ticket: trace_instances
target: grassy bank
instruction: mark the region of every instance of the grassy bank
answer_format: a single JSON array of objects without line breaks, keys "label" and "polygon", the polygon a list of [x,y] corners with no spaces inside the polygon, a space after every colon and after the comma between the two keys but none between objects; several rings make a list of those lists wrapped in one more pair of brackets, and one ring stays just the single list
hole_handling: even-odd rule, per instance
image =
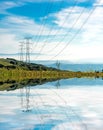
[{"label": "grassy bank", "polygon": [[27,79],[38,79],[36,78],[41,79],[60,79],[75,78],[75,77],[80,78],[84,78],[84,77],[88,78],[103,77],[103,72],[83,72],[77,71],[79,72],[67,71],[59,70],[55,68],[49,67],[39,64],[31,63],[27,63],[13,59],[9,58],[5,59],[0,59],[0,81],[5,81],[9,79],[12,80],[21,81]]},{"label": "grassy bank", "polygon": [[0,69],[0,91],[4,91],[5,90],[9,91],[14,90],[20,88],[22,88],[29,85],[30,86],[40,85],[46,83],[46,82],[50,82],[62,79],[77,78],[98,78],[103,77],[103,73],[101,72],[80,72],[64,71],[30,71],[17,69],[16,71],[16,69],[14,70]]},{"label": "grassy bank", "polygon": [[10,70],[4,69],[0,69],[0,81],[3,81],[8,79],[15,80],[31,79],[39,78],[42,79],[46,78],[47,79],[51,79],[49,78],[54,79],[59,79],[57,78],[61,79],[72,78],[78,77],[76,78],[83,78],[85,77],[90,78],[94,78],[103,77],[103,72],[80,72],[64,71],[31,71],[18,69]]},{"label": "grassy bank", "polygon": [[6,58],[8,59],[0,59],[0,91],[7,90],[7,91],[12,90],[19,88],[21,88],[27,85],[31,85],[36,86],[34,85],[42,84],[48,82],[57,81],[55,80],[74,78],[102,78],[103,76],[103,72],[93,71],[95,72],[82,72],[78,71],[78,72],[69,71],[59,70],[55,68],[49,67],[39,64],[31,63],[27,63],[15,60],[16,59],[10,59]]}]

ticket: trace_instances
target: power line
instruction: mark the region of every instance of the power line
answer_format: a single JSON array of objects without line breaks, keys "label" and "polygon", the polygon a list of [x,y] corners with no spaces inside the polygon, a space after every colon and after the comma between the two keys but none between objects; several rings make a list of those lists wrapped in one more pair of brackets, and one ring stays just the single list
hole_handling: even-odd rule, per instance
[{"label": "power line", "polygon": [[[85,9],[84,7],[79,16],[70,28],[65,35],[64,34],[62,40],[55,45],[52,49],[47,51],[48,52],[49,52],[55,49],[60,45],[61,41],[63,41],[66,37],[66,35],[67,37],[69,33],[70,34],[72,30],[73,26],[74,28],[75,26],[84,12],[85,10]],[[68,15],[65,19],[65,23],[66,21],[68,17]],[[53,39],[57,36],[55,34],[55,37]],[[72,13],[71,11],[70,15]],[[62,27],[64,25],[63,23]],[[58,30],[58,32],[59,32],[59,31]]]},{"label": "power line", "polygon": [[[66,107],[67,106],[68,106],[69,110],[70,111],[74,114],[76,118],[80,121],[83,129],[86,130],[87,130],[87,124],[86,126],[85,122],[83,122],[81,118],[74,110],[70,105],[68,105],[64,98],[56,92],[57,91],[52,90],[61,100],[61,102],[62,100]],[[66,113],[68,116],[68,112],[67,114],[68,110]],[[71,121],[73,120],[71,119],[70,119]],[[66,108],[66,110],[67,110],[67,109]]]},{"label": "power line", "polygon": [[[70,34],[72,32],[72,28],[74,28],[77,23],[78,22],[80,18],[83,14],[85,10],[85,9],[84,7],[82,11],[81,11],[79,16],[73,24],[72,26],[62,38],[62,40],[57,43],[55,47],[54,49],[53,47],[53,51],[59,44],[60,46],[60,44],[64,39],[65,41],[66,35],[67,37],[69,33]],[[74,36],[73,37],[74,39]],[[71,39],[70,40],[71,42]],[[68,44],[68,43],[67,42],[67,44]],[[66,47],[65,46],[65,48],[66,48]]]},{"label": "power line", "polygon": [[[62,25],[64,25],[65,21],[66,23],[66,18],[70,16],[74,7],[75,6],[73,6],[71,10],[65,19]],[[45,47],[46,43],[44,43],[39,52],[39,53],[42,52],[43,48]],[[78,3],[79,2],[75,0],[75,1],[74,5],[76,6]],[[63,0],[60,5],[60,8],[63,4],[64,0]],[[50,30],[47,37],[49,37],[51,31],[52,32],[51,30]],[[55,38],[56,36],[56,35],[59,31],[59,30],[55,33]],[[40,56],[38,55],[34,58],[36,59]],[[52,29],[53,31],[53,27],[54,27],[52,24]],[[39,33],[41,34],[43,32]],[[48,40],[44,41],[47,42],[47,41]],[[44,28],[43,27],[43,29],[44,29]],[[39,36],[40,37],[40,34]],[[39,42],[39,39],[38,40]]]},{"label": "power line", "polygon": [[[81,11],[79,16],[73,24],[72,26],[62,38],[63,39],[56,44],[55,48],[52,49],[54,50],[59,44],[60,46],[60,44],[64,39],[65,41],[66,35],[67,37],[69,33],[70,34],[72,32],[72,28],[74,28],[77,23],[78,22],[80,18],[83,14],[85,10],[85,9],[84,7],[82,11]],[[73,35],[73,37],[74,37],[74,36]],[[68,43],[67,42],[67,44],[68,44]]]},{"label": "power line", "polygon": [[[76,33],[70,40],[66,45],[66,46],[61,49],[56,55],[51,58],[52,59],[59,55],[59,54],[63,52],[63,50],[69,45],[67,44],[71,44],[70,43],[78,34],[81,30],[84,25],[85,25],[89,18],[92,14],[94,11],[96,7],[94,7],[94,8],[90,13],[87,18],[83,23],[80,28]],[[72,27],[73,29],[73,27],[77,22],[81,16],[85,9],[85,7],[76,21],[73,25]],[[67,32],[66,36],[65,34],[64,37],[59,43],[64,39],[65,39],[65,38],[68,34],[68,32]],[[70,33],[72,31],[70,30],[69,30]],[[57,47],[59,45],[58,43]],[[55,48],[56,48],[56,47],[55,46]]]},{"label": "power line", "polygon": [[[72,31],[72,29],[71,28],[75,27],[75,26],[79,20],[80,18],[83,14],[85,10],[85,9],[84,7],[82,11],[81,11],[79,16],[73,24],[72,27],[68,30],[66,34],[64,35],[63,36],[62,40],[57,43],[55,47],[51,49],[51,51],[55,49],[59,44],[60,46],[60,44],[66,37],[67,35],[68,37],[68,33],[69,35]],[[72,13],[72,12],[71,11],[71,13]],[[67,17],[66,16],[66,18],[67,18]]]},{"label": "power line", "polygon": [[[64,50],[74,39],[80,32],[83,27],[87,22],[93,13],[96,8],[96,6],[95,6],[90,13],[83,23],[80,27],[80,28],[70,40],[58,53],[49,60],[52,60],[53,59],[63,52]],[[100,2],[100,1],[99,0],[99,2]]]},{"label": "power line", "polygon": [[[44,27],[46,23],[44,18],[42,25],[41,23],[41,25],[39,30],[40,30],[36,39],[37,39],[35,47],[36,48],[39,42],[41,35],[44,30]],[[46,11],[45,9],[45,14],[49,12],[52,6],[49,2],[47,5]],[[50,0],[50,2],[54,2],[51,0]]]},{"label": "power line", "polygon": [[[45,42],[42,46],[39,51],[39,53],[41,53],[46,44],[48,40],[43,41]],[[47,36],[46,37],[48,38],[54,27],[53,24],[51,28],[49,31]],[[59,9],[62,5],[63,7],[63,4],[64,0],[62,0],[60,6],[59,4]],[[34,58],[36,59],[40,56],[38,55]],[[53,7],[52,5],[51,8]]]},{"label": "power line", "polygon": [[[72,5],[72,8],[70,12],[68,14],[63,22],[62,26],[64,25],[67,20],[67,18],[69,18],[72,13],[73,9],[75,8],[78,3],[79,2],[75,0],[74,5],[73,7]],[[45,42],[43,46],[41,48],[39,52],[40,53],[41,53],[46,45],[47,41],[48,42],[47,38],[44,42]],[[51,49],[45,52],[49,52],[55,49],[59,44],[58,42],[55,46],[56,47],[54,47]],[[62,29],[62,28],[60,30],[56,30],[58,31],[54,34],[53,40],[57,35]],[[52,26],[52,30],[50,30],[47,37],[49,37],[49,36],[54,28],[54,26]],[[38,57],[39,56],[35,57],[38,58]],[[62,6],[62,3],[61,4]]]}]

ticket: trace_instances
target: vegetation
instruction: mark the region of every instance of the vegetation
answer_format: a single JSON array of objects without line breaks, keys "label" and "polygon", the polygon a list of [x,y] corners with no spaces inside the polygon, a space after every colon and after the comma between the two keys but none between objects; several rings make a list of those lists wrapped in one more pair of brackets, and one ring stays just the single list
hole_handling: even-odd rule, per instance
[{"label": "vegetation", "polygon": [[20,61],[10,58],[6,58],[8,59],[0,59],[0,68],[5,69],[3,68],[10,70],[11,69],[24,70],[30,70],[28,71],[33,70],[37,70],[35,71],[42,70],[46,71],[49,70],[58,70],[56,68],[48,67],[45,66],[40,64],[31,63],[27,63]]},{"label": "vegetation", "polygon": [[9,88],[14,88],[18,86],[17,84],[19,83],[19,84],[23,81],[30,81],[32,79],[37,84],[39,79],[42,84],[44,82],[42,81],[49,82],[47,81],[52,81],[60,79],[75,78],[82,78],[86,77],[91,78],[96,78],[103,77],[103,72],[97,72],[99,71],[91,72],[82,72],[78,71],[78,72],[69,71],[59,70],[55,68],[49,67],[43,66],[45,65],[31,63],[27,63],[15,60],[16,59],[12,59],[6,58],[8,59],[0,59],[0,90],[3,90]]},{"label": "vegetation", "polygon": [[0,82],[0,91],[4,91],[5,90],[9,91],[14,90],[20,88],[22,88],[28,86],[26,87],[31,86],[41,85],[47,82],[50,82],[58,80],[56,79],[45,79],[47,78],[43,79],[37,79],[39,78],[35,79],[27,79],[19,81],[15,80],[9,80],[2,82],[4,81]]}]

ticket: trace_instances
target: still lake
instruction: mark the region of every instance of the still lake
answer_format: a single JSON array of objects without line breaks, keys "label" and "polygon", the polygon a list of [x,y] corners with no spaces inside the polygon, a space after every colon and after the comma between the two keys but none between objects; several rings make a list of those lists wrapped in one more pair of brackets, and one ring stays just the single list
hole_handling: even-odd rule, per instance
[{"label": "still lake", "polygon": [[[23,88],[13,89],[9,89],[4,91],[0,91],[0,130],[103,130],[103,82],[102,78],[89,79],[85,78],[74,78],[72,79],[65,79],[49,82],[44,82],[39,84],[39,83],[35,85],[26,84]],[[99,67],[98,70],[100,69]]]}]

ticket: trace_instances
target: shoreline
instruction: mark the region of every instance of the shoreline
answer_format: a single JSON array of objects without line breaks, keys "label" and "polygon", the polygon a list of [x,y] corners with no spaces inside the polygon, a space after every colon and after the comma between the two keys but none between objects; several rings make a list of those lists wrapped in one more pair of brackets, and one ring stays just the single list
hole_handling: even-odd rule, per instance
[{"label": "shoreline", "polygon": [[43,78],[50,79],[61,79],[76,78],[102,78],[103,76],[103,72],[96,71],[94,72],[88,72],[90,71],[86,72],[78,71],[77,72],[73,71],[65,71],[61,70],[57,71],[41,71],[43,70],[39,71],[35,71],[23,70],[19,70],[13,69],[15,70],[0,69],[0,81],[6,80],[8,79],[12,79],[10,80],[14,79],[18,80],[29,79],[38,79],[36,78],[45,79]]}]

